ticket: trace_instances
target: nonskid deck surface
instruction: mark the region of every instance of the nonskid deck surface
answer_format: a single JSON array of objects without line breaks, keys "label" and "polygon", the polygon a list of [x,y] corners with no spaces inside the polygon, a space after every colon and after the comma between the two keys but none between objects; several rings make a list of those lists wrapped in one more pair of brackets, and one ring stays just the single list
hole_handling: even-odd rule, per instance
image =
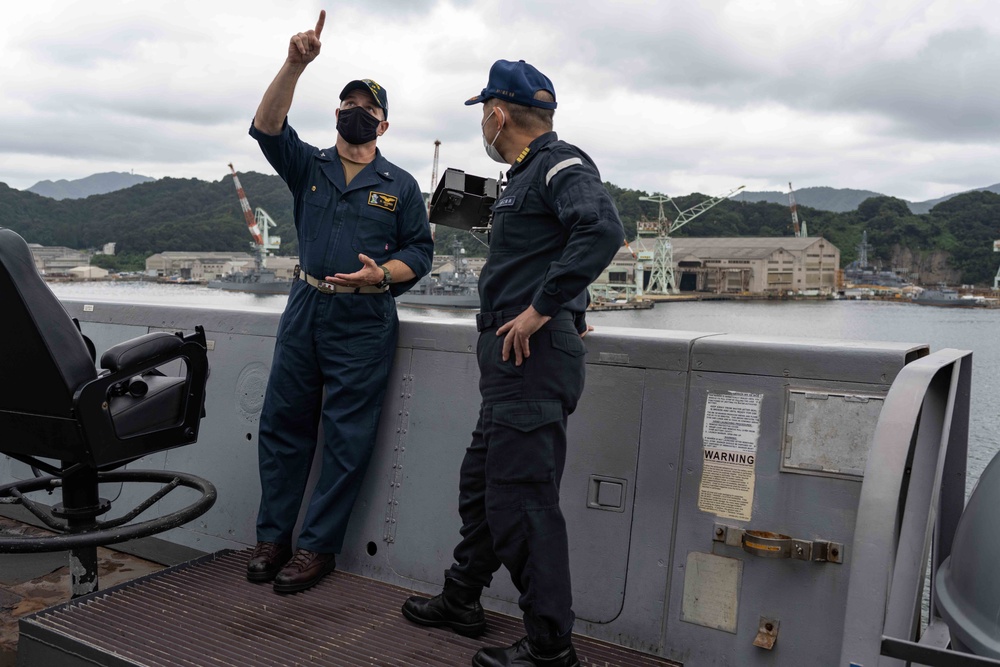
[{"label": "nonskid deck surface", "polygon": [[[520,619],[488,612],[488,631],[478,639],[463,638],[447,630],[419,627],[404,620],[398,610],[411,591],[352,574],[336,572],[309,591],[291,595],[275,595],[270,585],[252,584],[244,578],[248,551],[225,552],[153,574],[110,591],[34,615],[20,626],[22,646],[29,637],[52,649],[93,659],[105,654],[111,660],[97,663],[171,667],[200,665],[252,667],[305,665],[358,667],[364,665],[412,667],[469,665],[478,648],[511,644],[524,633]],[[573,639],[582,664],[597,667],[678,665],[669,661],[578,636]]]}]

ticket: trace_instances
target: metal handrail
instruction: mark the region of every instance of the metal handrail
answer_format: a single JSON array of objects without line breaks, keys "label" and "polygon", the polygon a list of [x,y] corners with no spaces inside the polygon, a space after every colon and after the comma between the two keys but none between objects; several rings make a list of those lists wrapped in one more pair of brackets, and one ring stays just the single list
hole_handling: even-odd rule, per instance
[{"label": "metal handrail", "polygon": [[[920,612],[928,550],[933,573],[947,557],[964,506],[972,352],[946,349],[905,365],[890,388],[876,427],[860,496],[854,539],[841,654],[839,666],[898,667],[908,664],[899,651],[908,644],[931,648],[920,655],[938,656],[932,665],[993,665],[995,661],[947,650],[948,633],[938,631],[920,636]],[[937,619],[936,600],[932,577],[930,596],[931,621]],[[879,614],[881,623],[872,623],[873,610]],[[942,662],[939,656],[952,656]]]}]

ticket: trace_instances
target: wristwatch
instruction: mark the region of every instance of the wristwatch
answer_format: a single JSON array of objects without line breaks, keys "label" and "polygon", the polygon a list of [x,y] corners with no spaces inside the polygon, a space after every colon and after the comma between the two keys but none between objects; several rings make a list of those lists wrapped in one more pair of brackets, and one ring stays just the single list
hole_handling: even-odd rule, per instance
[{"label": "wristwatch", "polygon": [[383,277],[381,281],[375,285],[377,288],[385,290],[392,282],[392,278],[390,270],[384,264],[379,267],[383,272]]}]

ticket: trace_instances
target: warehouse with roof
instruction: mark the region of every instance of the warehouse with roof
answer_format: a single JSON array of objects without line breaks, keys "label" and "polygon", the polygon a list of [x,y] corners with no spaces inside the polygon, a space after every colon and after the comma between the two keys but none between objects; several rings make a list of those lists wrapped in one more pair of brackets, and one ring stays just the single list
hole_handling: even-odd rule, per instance
[{"label": "warehouse with roof", "polygon": [[[728,237],[675,237],[671,238],[675,275],[680,292],[773,294],[804,293],[831,294],[837,289],[840,263],[840,250],[823,237]],[[656,238],[639,238],[630,248],[624,246],[599,282],[612,286],[635,283],[637,261],[632,252],[640,257],[651,252]],[[648,285],[649,267],[644,267],[644,288]]]}]

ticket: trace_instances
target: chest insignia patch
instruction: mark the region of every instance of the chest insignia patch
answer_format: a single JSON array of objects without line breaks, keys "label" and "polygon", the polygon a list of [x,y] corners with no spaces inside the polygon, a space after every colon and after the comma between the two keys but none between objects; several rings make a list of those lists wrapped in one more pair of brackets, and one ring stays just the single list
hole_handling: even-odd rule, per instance
[{"label": "chest insignia patch", "polygon": [[516,195],[509,195],[502,197],[496,201],[494,208],[497,209],[513,206],[516,202]]},{"label": "chest insignia patch", "polygon": [[395,211],[396,209],[398,199],[396,196],[374,191],[369,192],[368,205],[378,207],[391,212]]}]

